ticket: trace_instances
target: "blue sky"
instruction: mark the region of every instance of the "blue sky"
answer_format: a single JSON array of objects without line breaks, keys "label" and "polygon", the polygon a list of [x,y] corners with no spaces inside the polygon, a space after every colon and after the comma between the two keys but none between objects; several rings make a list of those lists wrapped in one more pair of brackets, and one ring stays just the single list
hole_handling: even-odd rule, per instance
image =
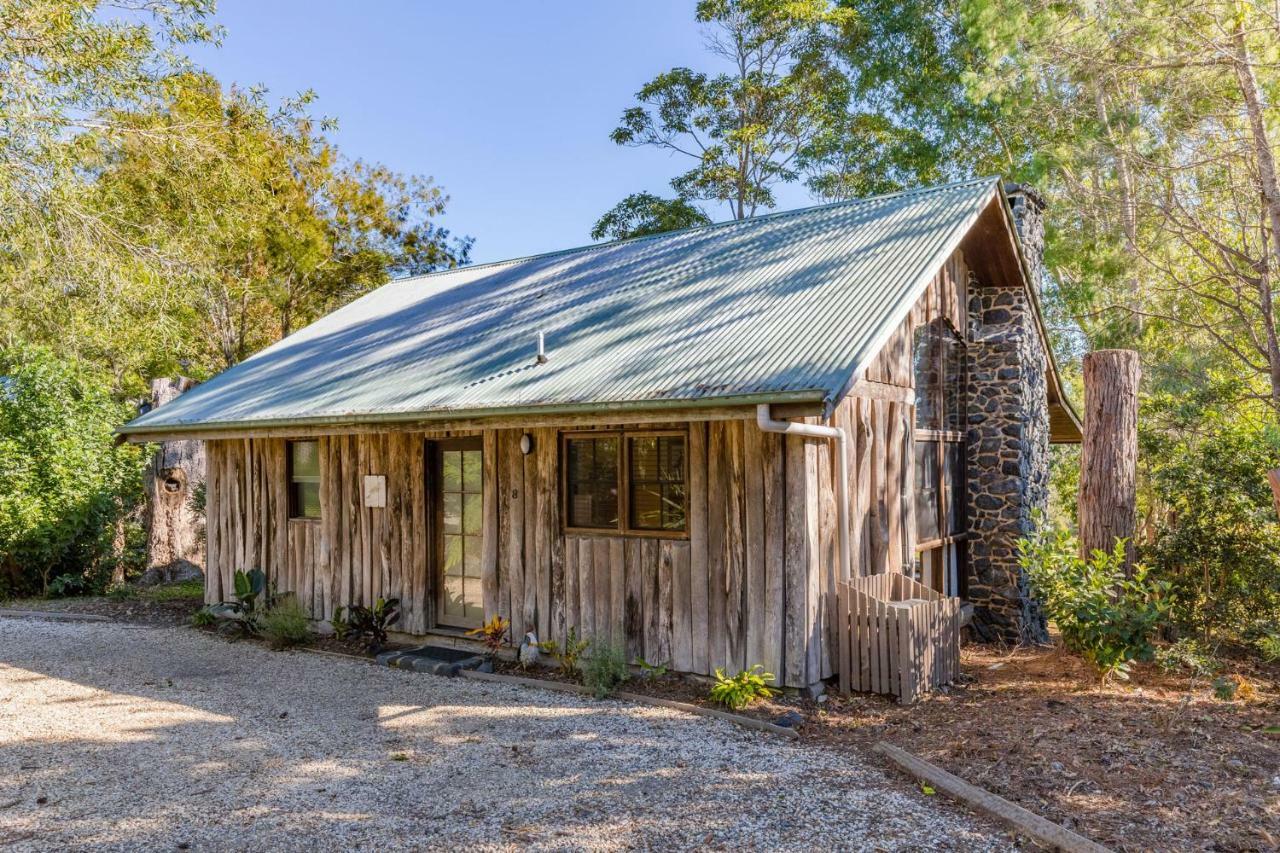
[{"label": "blue sky", "polygon": [[[628,193],[644,190],[671,195],[666,182],[688,162],[659,151],[618,147],[607,138],[638,88],[659,72],[676,65],[713,69],[693,14],[694,0],[447,3],[436,0],[369,0],[361,3],[332,0],[219,0],[218,18],[228,31],[223,47],[195,49],[193,57],[227,84],[264,84],[276,98],[310,88],[320,97],[313,111],[340,121],[334,137],[346,156],[382,162],[400,171],[431,175],[453,196],[445,224],[455,232],[476,237],[473,259],[481,262],[586,244],[595,219]],[[780,210],[811,204],[802,187],[780,188]],[[716,221],[728,217],[727,208],[706,207]]]}]

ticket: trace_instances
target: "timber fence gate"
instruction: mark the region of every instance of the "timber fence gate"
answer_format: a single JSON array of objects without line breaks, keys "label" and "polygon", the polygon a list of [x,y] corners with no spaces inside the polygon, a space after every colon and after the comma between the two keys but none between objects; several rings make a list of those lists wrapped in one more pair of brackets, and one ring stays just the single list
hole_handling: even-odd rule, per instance
[{"label": "timber fence gate", "polygon": [[923,694],[958,677],[961,618],[961,600],[948,597],[900,573],[882,573],[837,583],[837,627],[839,688],[843,692],[872,692],[892,695],[904,703],[914,702]]}]

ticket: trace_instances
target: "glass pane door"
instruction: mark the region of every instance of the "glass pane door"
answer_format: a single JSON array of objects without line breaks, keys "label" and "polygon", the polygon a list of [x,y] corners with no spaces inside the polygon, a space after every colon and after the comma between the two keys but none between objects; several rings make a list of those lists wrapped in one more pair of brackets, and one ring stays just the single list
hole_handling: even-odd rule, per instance
[{"label": "glass pane door", "polygon": [[435,508],[435,576],[437,592],[437,623],[459,627],[476,627],[483,622],[483,604],[481,582],[481,560],[483,513],[483,463],[481,442],[478,438],[447,441],[436,443],[433,500]]}]

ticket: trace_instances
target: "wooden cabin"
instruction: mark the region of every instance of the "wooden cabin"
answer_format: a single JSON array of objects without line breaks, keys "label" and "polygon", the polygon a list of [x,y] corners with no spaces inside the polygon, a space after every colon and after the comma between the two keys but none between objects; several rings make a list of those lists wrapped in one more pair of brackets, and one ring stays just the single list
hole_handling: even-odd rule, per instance
[{"label": "wooden cabin", "polygon": [[[229,598],[234,571],[262,568],[280,591],[292,591],[316,620],[326,620],[338,606],[395,596],[403,603],[399,630],[414,635],[457,634],[496,614],[510,620],[513,638],[563,639],[568,632],[624,647],[630,657],[701,675],[761,664],[786,686],[809,687],[833,675],[833,590],[843,574],[905,573],[937,591],[972,602],[979,631],[1016,637],[1039,630],[1011,549],[1047,495],[1048,442],[1079,440],[1079,423],[1064,397],[1038,310],[1038,201],[1030,192],[982,179],[392,281],[121,429],[134,442],[198,438],[207,442],[207,601]],[[796,435],[796,424],[827,429]]]}]

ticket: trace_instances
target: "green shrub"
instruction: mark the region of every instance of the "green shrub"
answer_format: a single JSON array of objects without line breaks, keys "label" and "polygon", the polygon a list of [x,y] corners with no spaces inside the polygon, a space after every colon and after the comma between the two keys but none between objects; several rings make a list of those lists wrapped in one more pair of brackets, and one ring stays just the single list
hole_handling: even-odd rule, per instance
[{"label": "green shrub", "polygon": [[55,598],[60,597],[69,597],[83,595],[88,591],[89,585],[83,575],[69,574],[62,574],[48,582],[46,592],[47,596]]},{"label": "green shrub", "polygon": [[1155,523],[1155,539],[1142,553],[1155,576],[1169,583],[1173,621],[1184,631],[1208,640],[1217,638],[1245,644],[1280,623],[1280,528],[1265,471],[1280,465],[1280,439],[1264,423],[1245,418],[1215,418],[1201,428],[1147,436],[1140,453],[1149,471],[1149,515]]},{"label": "green shrub", "polygon": [[155,586],[145,591],[145,597],[149,600],[156,602],[178,601],[203,598],[204,592],[204,581],[201,577],[188,580],[165,584]]},{"label": "green shrub", "polygon": [[312,640],[308,615],[291,595],[272,605],[260,618],[259,627],[261,634],[272,648],[281,649],[305,644]]},{"label": "green shrub", "polygon": [[371,652],[381,649],[387,643],[389,627],[398,621],[400,614],[398,598],[383,599],[379,598],[371,608],[361,605],[353,605],[347,608],[338,608],[330,622],[339,640],[354,639],[362,641]]},{"label": "green shrub", "polygon": [[1131,661],[1152,659],[1154,652],[1151,640],[1168,615],[1167,584],[1149,579],[1145,567],[1137,565],[1132,578],[1126,578],[1124,570],[1124,543],[1118,541],[1110,553],[1097,550],[1087,559],[1081,558],[1076,537],[1064,529],[1040,523],[1034,537],[1019,541],[1019,561],[1048,617],[1055,623],[1067,648],[1080,654],[1091,663],[1104,680],[1113,676],[1126,679]]},{"label": "green shrub", "polygon": [[110,599],[116,601],[124,601],[136,597],[137,591],[134,587],[126,583],[117,583],[108,587],[105,594]]},{"label": "green shrub", "polygon": [[[104,384],[92,380],[75,362],[59,357],[40,347],[0,347],[0,579],[0,584],[11,596],[47,592],[51,579],[71,574],[86,579],[86,592],[103,588],[117,562],[129,556],[116,550],[116,528],[142,501],[143,452],[135,445],[116,446],[113,429],[132,415],[131,408],[113,400]],[[136,544],[138,538],[126,536],[126,543]]]},{"label": "green shrub", "polygon": [[746,670],[742,670],[732,677],[727,677],[719,667],[715,671],[715,681],[710,690],[710,699],[731,709],[738,710],[758,700],[771,697],[774,691],[767,685],[776,678],[773,674],[766,672],[761,665],[757,664]]},{"label": "green shrub", "polygon": [[217,617],[208,607],[204,607],[192,614],[191,619],[192,626],[200,627],[211,627],[217,623]]},{"label": "green shrub", "polygon": [[586,657],[583,669],[583,684],[591,689],[597,698],[603,698],[611,694],[629,679],[626,651],[616,644],[594,645],[592,652]]},{"label": "green shrub", "polygon": [[661,679],[666,676],[668,669],[665,663],[651,663],[643,658],[637,658],[636,665],[641,669],[641,677],[647,681],[656,681]]},{"label": "green shrub", "polygon": [[1263,634],[1256,642],[1256,646],[1263,659],[1267,662],[1275,662],[1280,661],[1280,633]]},{"label": "green shrub", "polygon": [[1158,649],[1154,653],[1155,662],[1163,672],[1171,673],[1186,669],[1196,676],[1207,677],[1217,672],[1218,665],[1212,654],[1197,641],[1191,638],[1183,638],[1172,644]]},{"label": "green shrub", "polygon": [[563,648],[556,640],[550,640],[539,643],[539,650],[557,658],[562,674],[568,677],[575,677],[581,674],[580,663],[582,655],[590,645],[590,641],[585,639],[579,639],[575,628],[570,627],[567,634],[566,642]]}]

